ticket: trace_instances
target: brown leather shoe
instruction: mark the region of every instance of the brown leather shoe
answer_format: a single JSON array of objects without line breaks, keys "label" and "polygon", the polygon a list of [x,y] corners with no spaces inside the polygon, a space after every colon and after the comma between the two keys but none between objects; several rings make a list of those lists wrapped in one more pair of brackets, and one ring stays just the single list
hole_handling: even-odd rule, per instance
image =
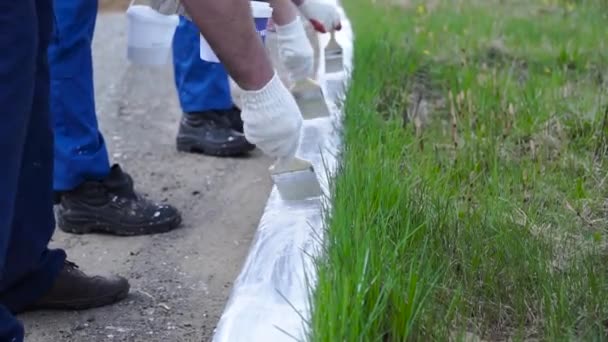
[{"label": "brown leather shoe", "polygon": [[71,262],[66,261],[64,267],[58,276],[53,286],[49,292],[35,303],[26,308],[25,311],[40,310],[81,310],[99,307],[115,303],[125,298],[128,294],[130,286],[127,280],[121,277],[115,277],[109,278],[98,276],[89,276],[78,269],[78,266]]}]

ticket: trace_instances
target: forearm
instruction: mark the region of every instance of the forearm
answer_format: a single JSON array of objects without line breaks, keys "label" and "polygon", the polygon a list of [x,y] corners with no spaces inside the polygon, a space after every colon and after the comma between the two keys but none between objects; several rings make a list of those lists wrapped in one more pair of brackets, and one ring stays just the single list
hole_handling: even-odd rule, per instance
[{"label": "forearm", "polygon": [[190,16],[236,83],[244,90],[254,90],[262,88],[272,77],[274,73],[273,69],[262,42],[254,28],[250,5],[248,0],[182,0]]}]

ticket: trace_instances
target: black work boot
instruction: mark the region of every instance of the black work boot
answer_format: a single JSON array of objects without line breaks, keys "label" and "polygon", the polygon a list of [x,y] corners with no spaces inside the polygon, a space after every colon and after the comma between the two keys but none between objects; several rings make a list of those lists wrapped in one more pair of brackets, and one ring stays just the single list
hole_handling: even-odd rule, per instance
[{"label": "black work boot", "polygon": [[133,180],[128,174],[123,172],[118,165],[113,165],[108,177],[101,181],[86,181],[72,191],[58,193],[60,202],[56,208],[57,223],[60,229],[66,232],[80,234],[97,232],[124,236],[153,234],[166,232],[178,227],[181,222],[181,216],[177,210],[171,206],[154,203],[142,197],[134,191]]},{"label": "black work boot", "polygon": [[255,149],[255,145],[248,142],[242,132],[243,128],[240,119],[240,113],[232,109],[225,111],[210,111],[184,114],[181,120],[177,137],[177,150],[187,152],[197,152],[213,156],[237,156],[246,154]]},{"label": "black work boot", "polygon": [[234,106],[230,109],[225,111],[222,111],[221,114],[225,116],[228,120],[230,124],[230,127],[236,131],[244,134],[243,123],[241,116],[241,111],[238,107]]},{"label": "black work boot", "polygon": [[44,296],[34,303],[23,310],[23,312],[37,310],[84,310],[113,304],[127,297],[130,289],[130,286],[127,280],[121,277],[113,277],[89,276],[79,270],[77,266],[72,262],[66,261],[63,268],[57,277],[51,289]]}]

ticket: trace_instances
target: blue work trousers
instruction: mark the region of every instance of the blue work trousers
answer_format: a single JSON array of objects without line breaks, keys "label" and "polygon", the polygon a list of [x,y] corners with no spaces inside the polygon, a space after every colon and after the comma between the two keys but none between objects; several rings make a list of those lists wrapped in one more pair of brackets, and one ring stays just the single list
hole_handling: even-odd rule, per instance
[{"label": "blue work trousers", "polygon": [[230,92],[227,73],[222,64],[203,61],[200,57],[200,45],[199,30],[194,23],[180,16],[180,21],[173,39],[173,58],[175,82],[183,113],[198,112],[213,110],[223,110],[232,108],[233,103]]},{"label": "blue work trousers", "polygon": [[23,328],[13,315],[38,299],[49,290],[63,265],[65,254],[62,250],[48,250],[48,244],[55,228],[52,205],[53,149],[53,134],[49,111],[49,73],[46,52],[53,28],[52,0],[0,0],[0,154],[2,158],[0,165],[0,341],[23,341]]},{"label": "blue work trousers", "polygon": [[56,20],[55,33],[48,52],[51,76],[51,111],[54,120],[55,136],[55,166],[54,189],[58,191],[72,190],[86,180],[101,180],[109,174],[110,166],[106,145],[98,127],[95,104],[92,55],[91,49],[98,8],[98,0],[53,0]]},{"label": "blue work trousers", "polygon": [[[102,134],[100,133],[96,116],[91,48],[97,13],[98,0],[54,0],[56,23],[55,36],[49,48],[49,60],[51,71],[51,110],[54,117],[55,135],[55,168],[54,187],[55,191],[64,191],[73,189],[84,181],[102,179],[108,175],[110,166],[106,145]],[[193,23],[181,17],[173,42],[173,52],[175,83],[183,113],[230,109],[232,105],[227,73],[221,64],[206,62],[199,58],[199,31]]]}]

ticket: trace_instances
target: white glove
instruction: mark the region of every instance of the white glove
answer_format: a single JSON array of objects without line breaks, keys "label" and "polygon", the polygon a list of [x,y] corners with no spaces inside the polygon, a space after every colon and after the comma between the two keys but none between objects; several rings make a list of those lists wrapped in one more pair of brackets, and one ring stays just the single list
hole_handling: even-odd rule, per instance
[{"label": "white glove", "polygon": [[277,158],[294,157],[300,142],[302,122],[302,115],[293,97],[287,88],[282,83],[276,71],[272,78],[262,89],[254,91],[242,91],[242,103],[241,114],[244,124],[244,133],[248,141],[256,145],[267,155]]},{"label": "white glove", "polygon": [[317,32],[325,33],[341,29],[340,14],[335,6],[322,0],[305,0],[298,8],[305,18],[309,20]]},{"label": "white glove", "polygon": [[280,62],[284,65],[293,81],[298,81],[310,76],[313,72],[314,56],[314,51],[309,41],[303,25],[298,16],[293,22],[283,26],[275,25],[276,30]]}]

